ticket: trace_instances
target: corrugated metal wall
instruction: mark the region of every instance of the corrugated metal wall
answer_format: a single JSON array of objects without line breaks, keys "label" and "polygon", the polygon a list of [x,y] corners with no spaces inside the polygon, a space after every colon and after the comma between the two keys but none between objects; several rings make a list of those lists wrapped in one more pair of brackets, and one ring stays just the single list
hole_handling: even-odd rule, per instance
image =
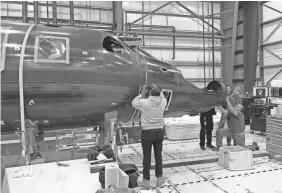
[{"label": "corrugated metal wall", "polygon": [[[144,2],[130,1],[122,1],[123,11],[123,24],[130,23],[146,14],[155,10],[162,6],[164,6],[155,13],[150,15],[130,26],[124,27],[124,29],[133,31],[137,30],[145,32],[150,32],[150,30],[158,30],[152,33],[173,33],[174,29],[177,33],[188,34],[195,34],[199,37],[175,37],[175,45],[173,41],[173,37],[155,36],[151,35],[144,36],[144,43],[143,48],[154,56],[161,60],[175,64],[183,73],[184,77],[191,81],[196,85],[200,87],[204,86],[203,82],[204,74],[204,57],[202,32],[203,30],[203,21],[199,18],[190,16],[193,15],[187,11],[186,7],[200,17],[204,13],[205,21],[212,24],[211,15],[211,2],[203,2],[204,11],[202,9],[202,2],[194,2],[188,1],[184,2],[180,2],[184,7],[175,2],[171,3],[159,1],[148,1]],[[109,1],[73,1],[74,11],[74,26],[79,27],[91,27],[111,31],[113,22],[113,2]],[[23,11],[23,2],[9,2],[1,1],[1,18],[16,21],[22,21]],[[211,35],[212,29],[210,25],[204,24],[205,36],[210,38],[205,38],[205,57],[206,69],[205,77],[208,81],[213,78],[212,55],[212,43]],[[48,1],[38,1],[39,23],[53,23],[53,16],[54,2]],[[56,6],[57,22],[60,25],[70,26],[70,1],[58,1]],[[214,53],[215,69],[214,71],[216,80],[221,78],[221,38],[217,38],[214,42],[215,49]],[[220,15],[220,3],[214,1],[213,5],[214,21],[214,26],[220,31],[221,26]],[[27,22],[35,22],[34,17],[34,2],[27,2]],[[217,37],[221,34],[215,30],[213,34]],[[139,27],[146,24],[146,27]],[[175,46],[175,53],[172,47]]]}]

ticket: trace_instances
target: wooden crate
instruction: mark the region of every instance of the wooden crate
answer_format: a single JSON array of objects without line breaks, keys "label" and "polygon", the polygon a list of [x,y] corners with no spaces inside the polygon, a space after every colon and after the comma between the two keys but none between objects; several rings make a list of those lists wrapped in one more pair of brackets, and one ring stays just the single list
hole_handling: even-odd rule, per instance
[{"label": "wooden crate", "polygon": [[268,116],[266,121],[267,125],[266,130],[266,149],[269,153],[269,157],[272,158],[276,155],[281,155],[282,157],[282,118],[276,117]]}]

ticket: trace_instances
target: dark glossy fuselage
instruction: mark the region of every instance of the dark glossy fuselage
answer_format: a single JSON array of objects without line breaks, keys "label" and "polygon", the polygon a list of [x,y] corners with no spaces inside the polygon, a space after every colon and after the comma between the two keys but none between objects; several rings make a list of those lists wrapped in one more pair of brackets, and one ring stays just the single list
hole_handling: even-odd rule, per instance
[{"label": "dark glossy fuselage", "polygon": [[[212,92],[198,88],[184,79],[181,73],[176,67],[135,51],[130,48],[111,34],[101,31],[67,27],[53,27],[42,25],[35,25],[32,29],[27,40],[24,58],[24,88],[25,116],[33,121],[43,128],[55,129],[59,128],[81,126],[88,126],[103,122],[105,112],[118,111],[118,122],[126,122],[135,121],[140,118],[140,113],[132,107],[131,102],[139,93],[139,89],[145,82],[146,77],[149,84],[156,84],[159,88],[173,91],[171,102],[165,114],[166,117],[177,116],[205,111],[222,103],[226,95],[226,88],[216,92]],[[19,81],[19,64],[21,49],[26,32],[31,24],[17,24],[1,23],[6,30],[1,30],[2,42],[4,35],[8,32],[5,57],[5,67],[1,77],[2,88],[1,117],[5,125],[1,127],[3,131],[10,130],[20,118]],[[45,36],[64,38],[69,40],[69,62],[61,63],[56,60],[47,63],[34,60],[36,45],[36,37],[47,37]],[[123,47],[122,51],[112,52],[105,49],[104,40],[109,37],[114,39]]]}]

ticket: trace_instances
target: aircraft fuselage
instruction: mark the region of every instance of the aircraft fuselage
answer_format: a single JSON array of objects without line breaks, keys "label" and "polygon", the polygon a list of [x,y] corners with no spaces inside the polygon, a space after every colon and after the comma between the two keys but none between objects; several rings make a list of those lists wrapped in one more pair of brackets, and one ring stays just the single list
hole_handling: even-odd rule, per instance
[{"label": "aircraft fuselage", "polygon": [[165,89],[171,95],[167,109],[164,117],[174,116],[205,111],[222,103],[226,94],[225,88],[212,92],[198,88],[184,79],[180,71],[174,66],[163,62],[133,50],[113,35],[102,31],[67,27],[53,27],[42,25],[33,26],[23,47],[23,41],[31,24],[16,24],[2,23],[1,42],[5,60],[1,64],[4,69],[1,74],[2,93],[1,108],[1,117],[3,121],[2,132],[11,127],[15,128],[15,124],[20,118],[19,77],[19,66],[21,49],[25,46],[23,69],[25,117],[32,120],[41,127],[50,129],[79,126],[88,126],[103,122],[105,112],[118,111],[118,122],[132,122],[140,119],[140,113],[131,106],[132,99],[139,94],[140,87],[147,81],[148,85],[155,84],[161,89]]}]

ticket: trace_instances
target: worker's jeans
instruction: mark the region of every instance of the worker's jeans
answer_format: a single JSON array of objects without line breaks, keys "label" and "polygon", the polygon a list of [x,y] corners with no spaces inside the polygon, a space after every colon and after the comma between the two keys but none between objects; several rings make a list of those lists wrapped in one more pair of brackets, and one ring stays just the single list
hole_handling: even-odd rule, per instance
[{"label": "worker's jeans", "polygon": [[162,145],[164,138],[164,130],[162,129],[153,129],[149,130],[142,130],[141,138],[141,142],[143,151],[143,179],[150,180],[151,159],[151,157],[152,146],[154,147],[155,163],[155,176],[158,177],[162,177],[163,173],[162,168]]},{"label": "worker's jeans", "polygon": [[218,129],[216,132],[216,143],[217,147],[222,147],[222,140],[223,136],[230,137],[230,138],[232,137],[234,141],[234,146],[239,145],[239,146],[243,146],[244,148],[245,144],[245,133],[232,133],[230,129],[230,128],[226,129]]},{"label": "worker's jeans", "polygon": [[207,145],[211,145],[212,143],[212,138],[213,124],[208,124],[206,125],[201,125],[200,136],[200,145],[201,147],[205,146],[205,137],[206,137],[207,143],[206,143]]},{"label": "worker's jeans", "polygon": [[[230,126],[228,125],[230,125],[228,120],[226,116],[225,116],[222,112],[221,117],[219,125],[219,128],[217,129],[223,129],[225,124],[226,121],[229,128]],[[231,139],[231,137],[227,137],[227,144],[231,144],[232,137]]]}]

